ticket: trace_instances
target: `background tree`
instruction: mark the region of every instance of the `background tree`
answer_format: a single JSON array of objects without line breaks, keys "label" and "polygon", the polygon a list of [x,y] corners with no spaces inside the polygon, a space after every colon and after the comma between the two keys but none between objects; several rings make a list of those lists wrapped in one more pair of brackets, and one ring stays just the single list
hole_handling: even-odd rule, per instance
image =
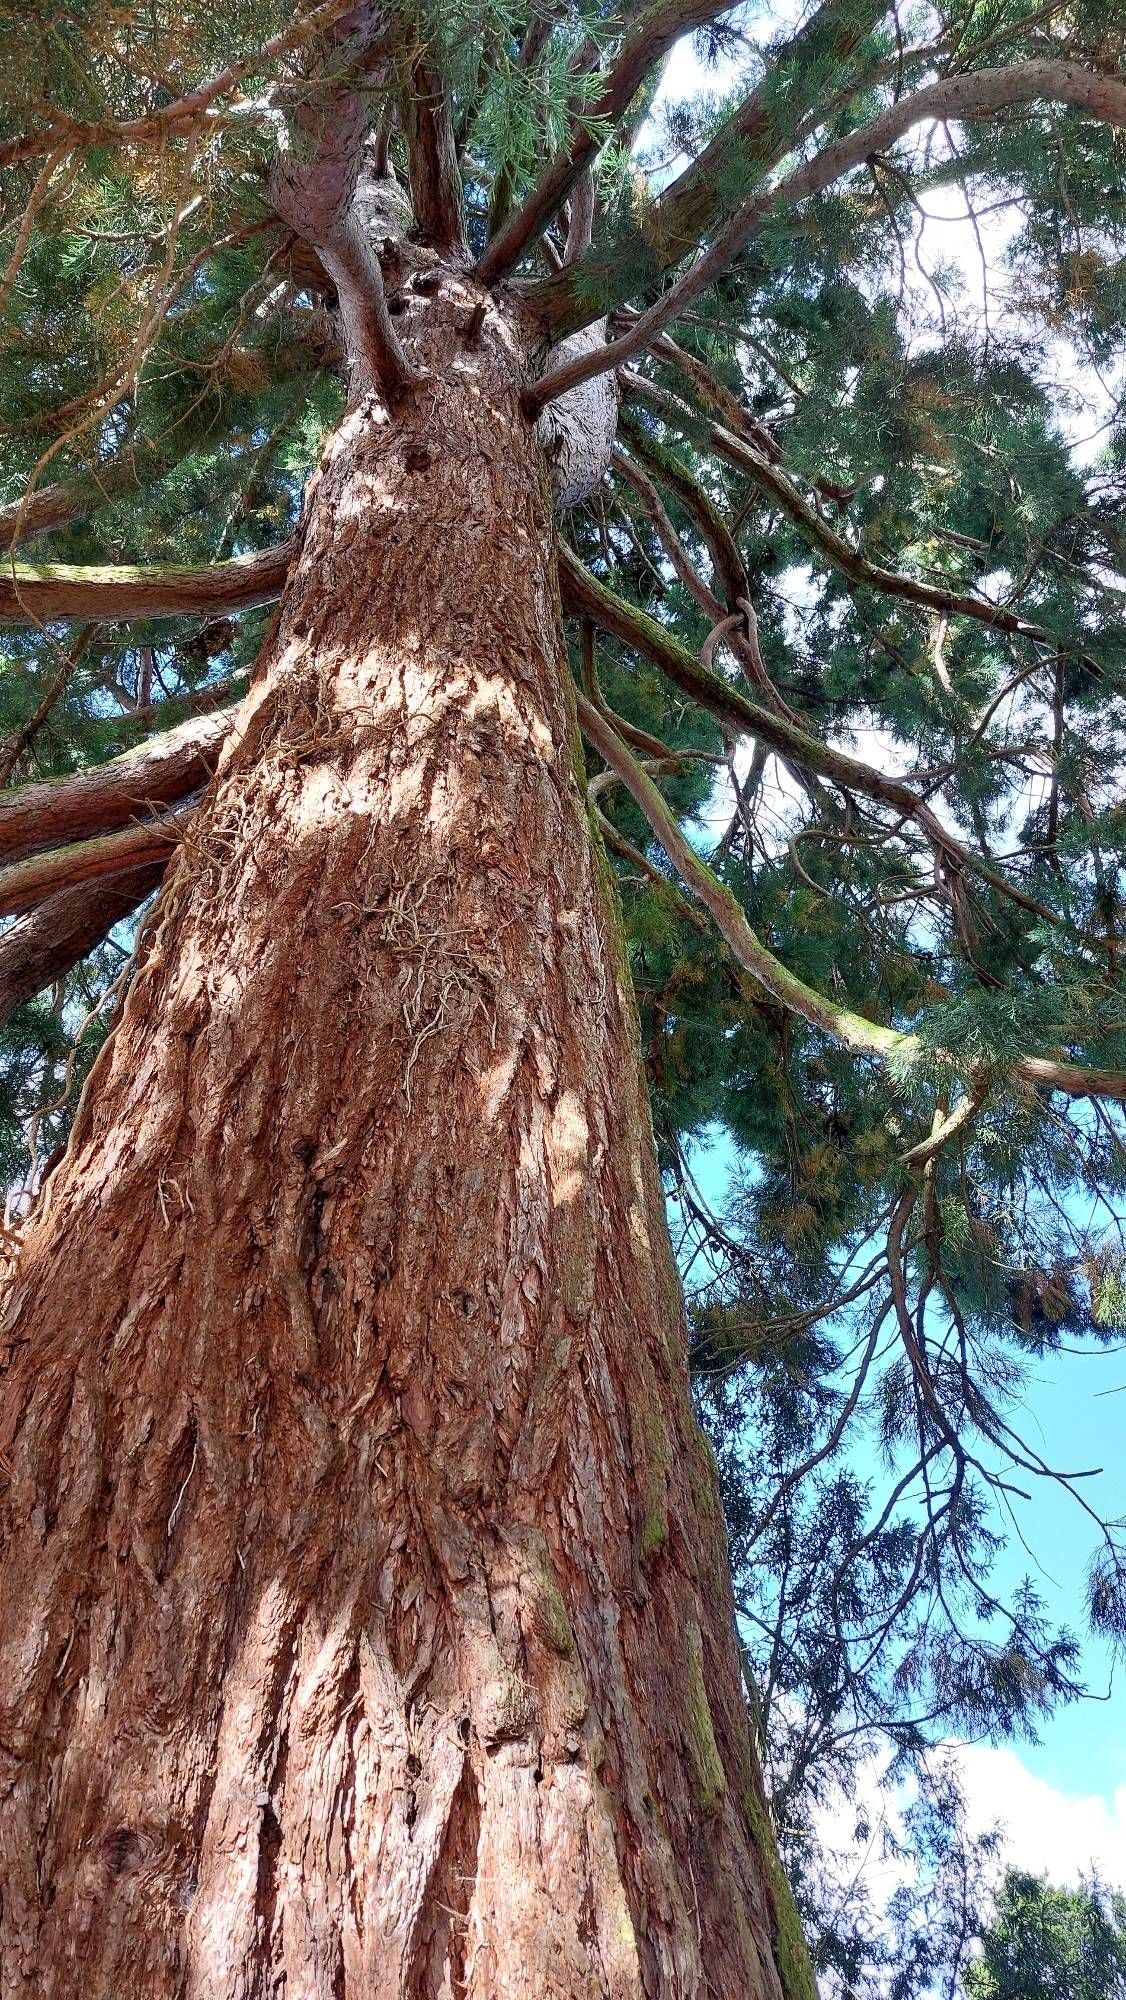
[{"label": "background tree", "polygon": [[1053,2000],[1053,1996],[1069,1995],[1069,2000],[1116,2000],[1126,1989],[1126,1903],[1120,1895],[1108,1892],[1096,1882],[1075,1891],[1057,1889],[1026,1873],[1009,1872],[998,1898],[995,1918],[981,1936],[981,1955],[969,1970],[966,1984],[972,2000]]},{"label": "background tree", "polygon": [[[810,1802],[875,1741],[917,1772],[950,1729],[1022,1730],[1080,1688],[1076,1641],[992,1570],[1011,1506],[1060,1478],[1090,1518],[1092,1620],[1113,1639],[1124,1629],[1122,1548],[1073,1471],[1044,1461],[1014,1408],[1031,1360],[1113,1341],[1122,1321],[1121,600],[1122,444],[1114,412],[1093,468],[1070,449],[1060,353],[1111,366],[1120,349],[1124,22],[1104,6],[902,7],[832,0],[781,32],[710,6],[350,9],[27,14],[10,25],[1,106],[5,643],[0,965],[13,1266],[5,1331],[0,1982],[108,1991],[365,1993],[800,1994],[810,1983],[751,1750],[756,1733],[799,1890]],[[1009,286],[972,308],[919,241],[928,194],[962,189],[971,228],[1005,217]],[[747,1659],[738,1673],[713,1468],[687,1409],[676,1289],[637,1064],[634,1004],[689,1311],[699,1410],[719,1452]],[[688,33],[736,61],[735,88],[645,125],[663,57]],[[742,1162],[736,1200],[719,1218],[692,1177],[691,1139],[719,1122]],[[940,1884],[952,1811],[931,1782],[919,1805]],[[60,1163],[77,1082],[124,993]],[[176,854],[133,959],[130,923]]]}]

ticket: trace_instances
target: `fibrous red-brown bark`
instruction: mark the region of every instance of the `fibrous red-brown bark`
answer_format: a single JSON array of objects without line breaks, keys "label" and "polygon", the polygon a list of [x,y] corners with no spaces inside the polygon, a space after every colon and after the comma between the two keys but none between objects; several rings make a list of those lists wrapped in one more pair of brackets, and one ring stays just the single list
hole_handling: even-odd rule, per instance
[{"label": "fibrous red-brown bark", "polygon": [[517,339],[495,309],[467,342],[468,287],[450,277],[413,308],[412,355],[431,375],[391,420],[370,396],[354,404],[317,475],[280,618],[221,768],[169,874],[133,986],[22,1251],[0,1344],[8,1369],[0,1420],[0,1996],[343,2000],[779,1998],[797,1991],[741,1697],[715,1473],[690,1412],[678,1282],[667,1242],[625,964],[578,783],[544,466],[520,411]]}]

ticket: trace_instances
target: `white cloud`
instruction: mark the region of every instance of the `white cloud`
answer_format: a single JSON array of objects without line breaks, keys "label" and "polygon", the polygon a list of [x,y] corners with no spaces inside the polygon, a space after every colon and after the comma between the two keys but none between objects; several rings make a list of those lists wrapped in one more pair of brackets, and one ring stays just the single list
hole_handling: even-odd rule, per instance
[{"label": "white cloud", "polygon": [[1012,1748],[964,1744],[955,1752],[966,1790],[970,1826],[977,1833],[1000,1821],[1005,1828],[1004,1864],[1045,1875],[1059,1885],[1073,1885],[1081,1874],[1096,1871],[1110,1885],[1126,1891],[1126,1786],[1117,1787],[1110,1795],[1065,1793],[1028,1771]]},{"label": "white cloud", "polygon": [[[943,1747],[958,1769],[965,1794],[968,1831],[976,1836],[1000,1825],[1004,1839],[997,1861],[997,1881],[1010,1866],[1044,1877],[1059,1887],[1077,1886],[1081,1877],[1097,1874],[1104,1883],[1126,1893],[1126,1785],[1107,1795],[1065,1792],[1029,1771],[1012,1747],[949,1743]],[[837,1879],[843,1884],[854,1879],[864,1882],[876,1913],[885,1909],[895,1890],[911,1882],[913,1870],[908,1856],[888,1850],[886,1835],[899,1842],[904,1837],[900,1815],[910,1796],[908,1789],[890,1795],[879,1787],[877,1761],[859,1768],[852,1797],[834,1796],[817,1817],[814,1830],[820,1845],[835,1858]],[[857,1844],[852,1836],[858,1822],[866,1824],[867,1838]]]}]

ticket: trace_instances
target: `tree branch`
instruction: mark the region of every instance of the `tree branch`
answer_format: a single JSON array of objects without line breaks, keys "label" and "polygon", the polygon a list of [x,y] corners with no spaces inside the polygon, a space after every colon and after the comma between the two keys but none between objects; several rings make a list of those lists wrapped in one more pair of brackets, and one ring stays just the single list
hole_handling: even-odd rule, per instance
[{"label": "tree branch", "polygon": [[[647,73],[680,38],[726,10],[714,0],[658,0],[647,8],[621,46],[600,93],[582,108],[581,123],[578,108],[569,138],[519,208],[494,237],[477,266],[477,276],[484,283],[494,286],[510,274],[526,250],[540,237],[602,145],[596,127],[615,126],[622,117]],[[588,318],[599,317],[597,308]]]},{"label": "tree branch", "polygon": [[[148,484],[168,466],[155,447],[135,446],[113,456],[94,469],[35,488],[18,499],[0,507],[0,550],[7,550],[56,529],[70,525],[127,492]],[[147,453],[152,457],[151,469],[144,464]]]},{"label": "tree branch", "polygon": [[574,263],[591,245],[596,205],[593,169],[588,166],[581,173],[572,192],[566,242],[563,261],[565,266]]},{"label": "tree branch", "polygon": [[169,726],[169,717],[174,717],[177,723],[185,721],[191,716],[210,715],[241,701],[247,690],[248,683],[245,674],[221,678],[190,691],[170,694],[158,702],[146,704],[114,718],[106,726],[117,736],[138,730],[161,730]]},{"label": "tree branch", "polygon": [[126,919],[159,886],[165,863],[159,860],[56,892],[10,925],[0,936],[0,1029],[14,1010],[63,976],[100,945],[116,925]]},{"label": "tree branch", "polygon": [[791,149],[805,119],[821,105],[827,78],[840,77],[886,9],[884,0],[826,0],[776,55],[764,79],[722,127],[694,164],[663,192],[658,202],[561,272],[525,288],[525,296],[540,321],[559,336],[577,329],[637,292],[639,271],[652,283],[694,249],[723,214],[725,188],[760,181]]},{"label": "tree branch", "polygon": [[163,864],[182,836],[191,811],[188,805],[160,819],[126,827],[100,837],[79,841],[37,854],[0,870],[0,916],[23,912],[60,890],[93,879],[156,862]]},{"label": "tree branch", "polygon": [[330,238],[317,243],[318,254],[337,289],[348,357],[353,369],[349,387],[354,396],[372,383],[392,405],[421,378],[411,365],[401,345],[388,310],[379,261],[357,216],[351,212]]},{"label": "tree branch", "polygon": [[606,764],[628,790],[687,887],[707,909],[740,965],[775,999],[854,1052],[885,1057],[910,1044],[911,1038],[872,1022],[825,999],[788,970],[758,939],[734,897],[693,850],[657,787],[604,716],[582,694],[577,694],[580,725]]},{"label": "tree branch", "polygon": [[803,497],[788,474],[745,440],[719,424],[701,424],[695,412],[668,391],[630,370],[623,371],[624,394],[642,399],[674,423],[702,437],[705,448],[742,471],[783,510],[805,536],[829,558],[830,562],[853,582],[940,612],[968,616],[1001,632],[1046,643],[1055,643],[1045,629],[1007,609],[971,594],[945,590],[875,564],[850,545]]},{"label": "tree branch", "polygon": [[230,708],[208,716],[192,718],[109,761],[77,773],[0,793],[0,863],[12,864],[49,847],[121,827],[131,819],[180,800],[201,788],[210,776],[219,751],[230,729],[236,711]]},{"label": "tree branch", "polygon": [[[292,120],[298,144],[291,143],[275,162],[270,174],[269,199],[280,217],[315,249],[338,294],[348,356],[352,365],[351,390],[356,395],[372,384],[392,403],[419,380],[400,343],[388,312],[379,262],[354,203],[370,118],[367,92],[344,84],[336,91],[329,105],[295,112]],[[358,10],[357,46],[369,63],[380,50],[389,54],[389,35],[383,15],[376,8]],[[350,17],[340,25],[342,33],[356,25]]]},{"label": "tree branch", "polygon": [[[628,790],[689,890],[704,905],[739,964],[779,1003],[855,1054],[875,1056],[898,1063],[944,1061],[943,1056],[914,1035],[883,1026],[829,1000],[788,970],[760,941],[737,901],[690,844],[660,792],[603,714],[579,692],[576,696],[581,727],[602,758]],[[1020,1058],[1012,1065],[1013,1080],[1035,1082],[1077,1096],[1107,1096],[1126,1101],[1126,1074],[1091,1070],[1038,1058]],[[970,1097],[974,1096],[980,1079],[974,1073]],[[944,1059],[955,1069],[963,1068],[949,1055]]]},{"label": "tree branch", "polygon": [[41,624],[72,617],[111,623],[136,618],[166,618],[200,614],[208,615],[250,608],[273,601],[282,594],[295,543],[289,541],[267,550],[204,567],[164,567],[100,565],[6,564],[0,571],[0,624]]},{"label": "tree branch", "polygon": [[419,56],[412,64],[410,82],[404,105],[404,126],[408,149],[408,167],[415,232],[420,242],[447,255],[467,257],[463,192],[448,92],[440,76]]},{"label": "tree branch", "polygon": [[672,493],[694,524],[707,550],[712,564],[714,588],[729,610],[737,609],[740,599],[750,594],[749,581],[742,557],[726,519],[700,484],[679,460],[659,447],[652,436],[626,411],[621,427],[632,454],[646,469],[652,479]]},{"label": "tree branch", "polygon": [[1056,915],[1002,876],[952,834],[910,787],[814,737],[775,711],[762,708],[712,672],[674,638],[668,630],[606,588],[585,567],[566,543],[559,541],[558,554],[561,590],[566,608],[614,634],[623,644],[641,650],[678,686],[738,732],[748,733],[800,768],[885,805],[921,828],[943,868],[967,867],[997,891],[1031,913],[1055,923]]},{"label": "tree branch", "polygon": [[[780,463],[784,456],[783,450],[769,430],[752,415],[729,388],[712,372],[698,356],[682,348],[667,335],[661,335],[651,343],[650,352],[654,360],[665,362],[686,376],[699,400],[718,418],[720,424],[744,439],[757,451],[773,463]],[[624,309],[615,317],[633,319],[632,309]]]},{"label": "tree branch", "polygon": [[[626,433],[646,472],[623,452],[615,452],[614,465],[636,487],[680,578],[712,621],[713,632],[700,653],[707,666],[712,666],[711,643],[722,636],[750,683],[770,706],[800,728],[800,719],[773,684],[764,664],[759,641],[757,619],[750,597],[750,587],[734,538],[706,493],[684,468],[656,450],[639,427],[627,426]],[[703,582],[677,536],[650,473],[669,486],[693,521],[711,556],[715,584],[724,592],[723,601]]]},{"label": "tree branch", "polygon": [[881,153],[916,124],[933,119],[979,118],[1044,97],[1080,107],[1113,126],[1126,125],[1126,84],[1073,63],[1042,61],[943,79],[898,102],[866,126],[831,145],[776,186],[743,202],[677,281],[613,341],[570,358],[541,378],[533,393],[539,409],[604,369],[623,365],[640,353],[727,269],[776,210],[824,189],[848,170]]},{"label": "tree branch", "polygon": [[59,111],[52,112],[38,130],[0,144],[0,170],[49,152],[61,141],[69,148],[158,142],[190,130],[209,111],[215,100],[233,90],[246,75],[264,71],[275,56],[292,50],[333,25],[355,4],[355,0],[328,0],[203,84],[151,113],[129,120],[78,121]]},{"label": "tree branch", "polygon": [[0,787],[8,784],[19,760],[64,694],[69,679],[97,632],[97,624],[88,624],[79,630],[42,698],[27,720],[0,745]]},{"label": "tree branch", "polygon": [[956,1109],[945,1117],[936,1113],[934,1127],[929,1135],[900,1155],[900,1166],[922,1166],[935,1161],[950,1141],[966,1128],[985,1104],[991,1087],[992,1078],[987,1068],[982,1067],[977,1074],[968,1072],[966,1092]]}]

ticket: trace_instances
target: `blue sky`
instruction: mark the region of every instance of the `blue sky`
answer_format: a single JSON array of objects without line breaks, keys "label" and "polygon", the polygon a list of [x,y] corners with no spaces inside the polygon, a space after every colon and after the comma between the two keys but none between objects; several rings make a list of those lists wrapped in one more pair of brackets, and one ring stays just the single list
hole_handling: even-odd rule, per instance
[{"label": "blue sky", "polygon": [[[1030,1771],[1063,1789],[1096,1793],[1109,1798],[1116,1787],[1126,1786],[1126,1674],[1113,1675],[1108,1650],[1084,1629],[1083,1586],[1086,1566],[1096,1542],[1095,1526],[1056,1488],[1044,1483],[1018,1517],[1025,1537],[1041,1567],[1036,1579],[1058,1616],[1070,1623],[1084,1642],[1085,1678],[1094,1691],[1112,1690],[1109,1701],[1072,1704],[1045,1727],[1040,1746],[1020,1746],[1020,1758]],[[1024,1428],[1050,1463],[1069,1468],[1103,1466],[1100,1479],[1083,1482],[1086,1497],[1106,1519],[1126,1516],[1126,1458],[1121,1445],[1126,1416],[1126,1352],[1046,1356],[1030,1383],[1023,1419]],[[1020,1549],[1005,1562],[1010,1575],[1030,1565]]]}]

